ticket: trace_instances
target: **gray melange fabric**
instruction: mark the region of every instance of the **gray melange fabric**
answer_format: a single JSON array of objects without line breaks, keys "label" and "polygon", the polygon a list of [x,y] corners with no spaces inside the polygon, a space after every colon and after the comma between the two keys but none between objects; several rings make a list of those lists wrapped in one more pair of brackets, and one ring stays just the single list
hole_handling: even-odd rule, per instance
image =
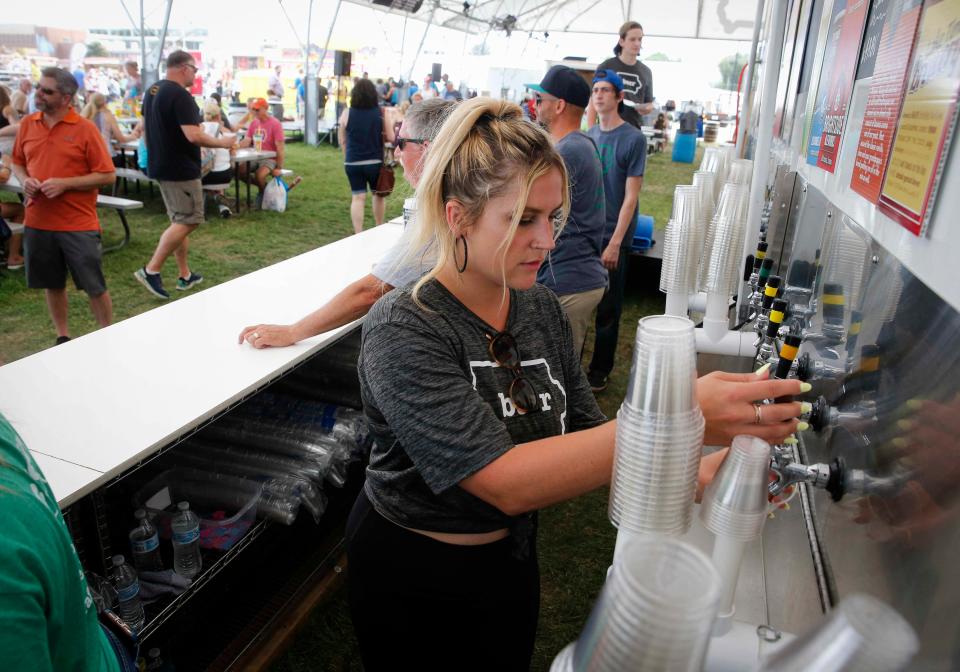
[{"label": "gray melange fabric", "polygon": [[520,415],[506,393],[514,375],[492,361],[488,352],[486,335],[497,333],[433,279],[420,291],[420,301],[434,312],[424,311],[413,302],[409,289],[394,290],[376,303],[364,323],[359,369],[364,412],[375,442],[367,472],[366,493],[377,511],[396,524],[419,529],[449,533],[486,532],[506,527],[515,528],[522,523],[460,488],[457,484],[520,443],[596,426],[604,421],[572,347],[570,326],[554,294],[540,284],[525,292],[513,291],[507,329],[518,341],[523,373],[540,395],[541,411]]}]

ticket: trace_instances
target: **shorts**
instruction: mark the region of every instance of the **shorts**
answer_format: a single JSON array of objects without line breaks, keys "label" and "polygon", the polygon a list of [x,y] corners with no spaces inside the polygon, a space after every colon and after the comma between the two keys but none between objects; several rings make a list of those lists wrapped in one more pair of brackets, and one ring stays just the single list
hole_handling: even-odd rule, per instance
[{"label": "shorts", "polygon": [[29,288],[58,290],[66,288],[66,276],[68,269],[76,287],[94,298],[103,294],[107,289],[102,269],[102,254],[101,235],[99,231],[52,231],[25,227],[23,241],[27,284]]},{"label": "shorts", "polygon": [[228,184],[232,181],[233,175],[231,168],[226,169],[221,171],[211,172],[204,176],[203,176],[201,181],[202,185],[219,185]]},{"label": "shorts", "polygon": [[261,168],[265,167],[272,171],[274,169],[278,166],[275,159],[263,159],[251,164],[251,172],[257,172]]},{"label": "shorts", "polygon": [[187,225],[198,225],[204,223],[204,202],[200,178],[192,180],[182,181],[158,181],[161,194],[171,223]]},{"label": "shorts", "polygon": [[365,194],[368,188],[371,192],[375,191],[382,163],[375,164],[351,165],[345,165],[344,168],[349,181],[352,194]]}]

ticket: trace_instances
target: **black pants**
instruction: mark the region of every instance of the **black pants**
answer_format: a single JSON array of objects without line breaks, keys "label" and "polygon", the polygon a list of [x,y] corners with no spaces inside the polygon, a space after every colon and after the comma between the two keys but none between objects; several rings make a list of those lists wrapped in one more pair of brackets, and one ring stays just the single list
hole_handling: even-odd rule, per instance
[{"label": "black pants", "polygon": [[360,648],[365,672],[378,672],[382,670],[457,671],[481,670],[503,672],[528,670],[533,650],[539,607],[539,571],[534,547],[526,560],[516,560],[511,554],[512,542],[510,538],[482,546],[462,546],[446,544],[395,525],[376,512],[362,491],[356,502],[347,524],[349,605]]},{"label": "black pants", "polygon": [[626,248],[621,247],[619,255],[617,269],[609,272],[609,285],[598,306],[595,321],[595,345],[588,371],[608,376],[613,369],[618,339],[620,317],[621,317],[629,256]]}]

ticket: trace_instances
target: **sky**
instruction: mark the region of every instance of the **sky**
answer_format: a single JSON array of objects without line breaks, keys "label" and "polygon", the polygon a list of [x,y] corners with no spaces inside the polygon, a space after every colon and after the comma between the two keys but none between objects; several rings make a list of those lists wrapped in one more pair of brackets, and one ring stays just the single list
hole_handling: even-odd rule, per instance
[{"label": "sky", "polygon": [[[402,16],[389,14],[344,1],[334,29],[330,47],[354,51],[364,46],[376,46],[378,55],[370,68],[372,76],[408,76],[412,68],[418,81],[434,62],[441,62],[456,80],[465,79],[472,88],[492,90],[495,95],[499,86],[495,69],[527,71],[532,75],[546,70],[548,61],[575,54],[595,63],[612,55],[618,18],[611,23],[611,36],[552,33],[549,38],[515,33],[509,38],[497,31],[486,36],[489,57],[482,59],[470,55],[471,48],[485,38],[434,27],[430,29],[419,61],[411,62],[426,24],[421,21],[408,20],[405,34]],[[223,3],[173,1],[170,24],[173,28],[202,27],[209,31],[208,48],[215,56],[236,53],[255,54],[264,41],[280,46],[299,47],[306,38],[307,0],[235,0],[224,9]],[[702,88],[720,78],[715,65],[725,56],[748,51],[749,43],[646,37],[641,59],[661,51],[682,64],[672,64],[660,87],[656,82],[657,65],[653,64],[656,94],[684,99],[683,91],[672,91],[664,86]],[[42,3],[18,3],[14,11],[5,13],[4,22],[27,23],[73,28],[108,27],[131,27],[120,0],[46,0]],[[336,0],[315,0],[311,34],[313,44],[323,45],[333,16]],[[162,0],[143,0],[147,27],[161,26],[165,4]],[[140,0],[125,0],[130,13],[139,21]],[[649,33],[656,32],[650,21],[639,15]]]}]

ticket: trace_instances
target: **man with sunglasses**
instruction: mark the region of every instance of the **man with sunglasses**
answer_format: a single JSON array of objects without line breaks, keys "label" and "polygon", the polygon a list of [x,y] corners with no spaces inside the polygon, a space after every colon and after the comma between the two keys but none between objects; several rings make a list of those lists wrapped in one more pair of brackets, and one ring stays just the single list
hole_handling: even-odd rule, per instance
[{"label": "man with sunglasses", "polygon": [[[403,237],[384,256],[367,275],[348,286],[322,307],[292,325],[260,324],[246,327],[239,336],[239,343],[247,342],[256,348],[284,347],[343,325],[364,316],[379,298],[396,287],[401,287],[416,281],[433,266],[435,259],[432,254],[424,254],[417,264],[405,259],[406,241]],[[440,98],[433,98],[412,105],[395,134],[395,156],[404,168],[404,177],[414,189],[418,184],[429,145],[435,137],[447,115],[456,104]]]},{"label": "man with sunglasses", "polygon": [[590,87],[576,71],[565,66],[557,65],[549,70],[540,83],[526,85],[536,93],[537,117],[552,137],[567,169],[570,197],[570,211],[567,223],[556,242],[556,246],[538,272],[537,281],[551,289],[557,296],[571,324],[575,353],[580,354],[591,319],[607,284],[607,272],[601,262],[602,242],[605,224],[604,192],[602,170],[596,144],[580,130],[581,121],[591,95]]},{"label": "man with sunglasses", "polygon": [[57,333],[56,345],[69,340],[66,276],[68,270],[77,288],[87,292],[92,313],[100,326],[108,326],[112,321],[112,304],[102,271],[100,227],[96,210],[98,187],[112,184],[115,176],[113,163],[96,126],[76,113],[72,106],[78,83],[66,69],[44,68],[35,96],[38,112],[26,117],[21,121],[13,152],[13,171],[23,187],[25,196],[24,245],[27,282],[29,288],[45,290],[47,306]]},{"label": "man with sunglasses", "polygon": [[160,272],[165,261],[172,253],[175,257],[179,271],[177,290],[187,290],[203,281],[202,275],[191,271],[188,264],[188,237],[204,220],[204,202],[201,181],[200,147],[231,149],[236,141],[234,135],[213,138],[202,130],[202,120],[196,102],[187,89],[193,85],[198,69],[190,53],[179,50],[168,55],[166,78],[151,86],[144,97],[143,108],[144,127],[148,161],[148,175],[158,181],[171,224],[164,232],[150,261],[134,273],[134,277],[153,295],[168,300],[169,294],[164,288]]}]

